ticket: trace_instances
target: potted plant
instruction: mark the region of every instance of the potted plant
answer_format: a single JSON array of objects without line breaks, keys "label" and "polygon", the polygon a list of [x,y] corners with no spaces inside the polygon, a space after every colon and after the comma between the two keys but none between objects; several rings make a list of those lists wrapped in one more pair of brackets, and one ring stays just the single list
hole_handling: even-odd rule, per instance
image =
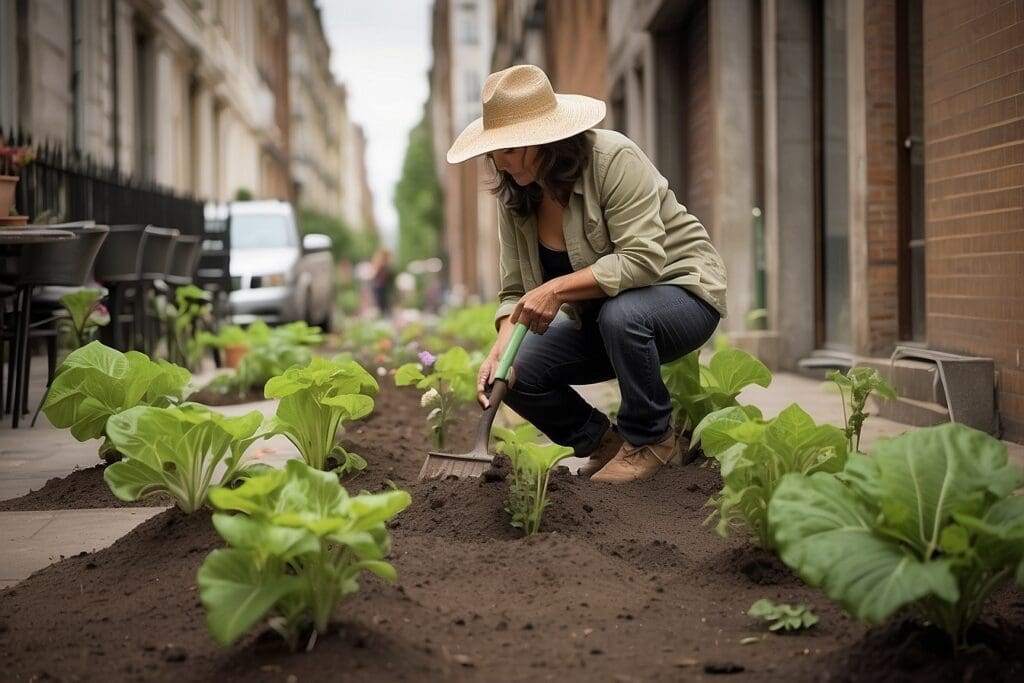
[{"label": "potted plant", "polygon": [[25,146],[8,146],[0,139],[0,227],[9,226],[18,226],[26,224],[29,216],[18,216],[14,207],[15,189],[20,177],[13,172],[27,165],[34,159],[34,153],[31,147]]},{"label": "potted plant", "polygon": [[201,340],[204,344],[224,350],[224,364],[230,368],[238,368],[242,358],[249,349],[250,343],[249,336],[245,330],[237,325],[226,325],[216,334],[203,334]]}]

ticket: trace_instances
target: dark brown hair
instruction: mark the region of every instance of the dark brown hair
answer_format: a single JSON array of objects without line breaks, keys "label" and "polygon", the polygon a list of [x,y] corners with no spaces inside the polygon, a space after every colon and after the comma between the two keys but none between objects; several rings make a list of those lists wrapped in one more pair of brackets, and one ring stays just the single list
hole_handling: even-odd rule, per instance
[{"label": "dark brown hair", "polygon": [[538,150],[539,166],[536,181],[525,187],[519,186],[511,176],[494,168],[497,182],[491,190],[503,205],[517,215],[525,217],[536,212],[546,189],[562,206],[566,206],[576,181],[580,178],[590,159],[591,153],[591,145],[585,133],[580,133],[572,137],[541,145]]}]

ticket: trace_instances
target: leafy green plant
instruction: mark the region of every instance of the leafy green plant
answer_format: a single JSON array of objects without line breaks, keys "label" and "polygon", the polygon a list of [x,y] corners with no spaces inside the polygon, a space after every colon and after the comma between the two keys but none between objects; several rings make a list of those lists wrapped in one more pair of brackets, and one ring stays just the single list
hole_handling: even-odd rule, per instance
[{"label": "leafy green plant", "polygon": [[557,463],[573,455],[573,448],[553,444],[542,445],[535,442],[541,434],[533,425],[526,423],[513,430],[494,426],[491,431],[498,442],[495,450],[509,457],[512,465],[512,477],[509,483],[509,491],[506,510],[511,514],[511,526],[522,529],[527,536],[539,531],[543,512],[550,502],[546,496],[551,470]]},{"label": "leafy green plant", "polygon": [[792,404],[773,419],[763,420],[753,406],[726,408],[707,417],[695,431],[695,437],[701,440],[705,452],[719,462],[724,486],[720,493],[709,500],[707,504],[715,509],[707,520],[717,519],[716,532],[725,537],[731,527],[746,527],[759,545],[767,549],[773,549],[767,515],[769,502],[786,473],[840,472],[847,460],[847,441],[842,431],[831,425],[816,425],[811,417],[796,404]]},{"label": "leafy green plant", "polygon": [[860,367],[851,369],[845,376],[836,370],[829,371],[826,377],[836,383],[842,397],[845,428],[850,450],[859,452],[862,427],[867,415],[864,409],[869,396],[873,392],[886,399],[896,399],[896,393],[892,386],[873,368]]},{"label": "leafy green plant", "polygon": [[199,404],[187,403],[177,407],[161,408],[138,406],[111,417],[107,425],[108,438],[125,459],[109,466],[104,472],[104,478],[114,495],[124,501],[135,501],[161,492],[173,496],[182,512],[192,513],[204,505],[217,467],[223,465],[225,469],[218,483],[233,481],[242,467],[242,456],[247,447],[260,435],[256,433],[262,422],[262,416],[257,410],[234,418],[226,417]]},{"label": "leafy green plant", "polygon": [[708,415],[718,410],[739,405],[736,398],[743,389],[752,384],[767,387],[771,381],[771,373],[763,363],[744,351],[734,348],[725,348],[716,352],[706,366],[699,363],[699,349],[662,367],[662,376],[671,397],[673,405],[673,422],[677,432],[684,432],[696,426]]},{"label": "leafy green plant", "polygon": [[158,317],[166,328],[166,339],[168,359],[189,368],[196,368],[201,358],[204,348],[201,335],[201,326],[210,322],[212,313],[212,298],[209,293],[194,284],[175,288],[173,304],[163,293],[155,297],[154,304]]},{"label": "leafy green plant", "polygon": [[199,341],[206,347],[210,347],[222,349],[228,346],[243,346],[248,347],[250,344],[249,336],[244,328],[238,325],[230,324],[222,326],[216,333],[205,332],[201,332],[199,336]]},{"label": "leafy green plant", "polygon": [[[210,632],[220,645],[228,645],[270,613],[269,626],[284,637],[294,651],[303,637],[313,628],[310,648],[317,633],[325,633],[332,615],[342,599],[358,590],[358,577],[364,569],[392,582],[397,578],[394,569],[385,559],[390,551],[390,537],[383,524],[411,503],[409,493],[399,490],[350,497],[334,475],[316,470],[294,459],[282,470],[272,470],[253,476],[234,489],[214,488],[209,497],[217,511],[213,516],[214,526],[231,547],[212,551],[199,569],[197,581]],[[233,510],[244,514],[226,514]]]},{"label": "leafy green plant", "polygon": [[496,310],[496,305],[492,304],[481,305],[456,309],[448,313],[440,322],[438,329],[441,335],[455,340],[462,345],[472,350],[483,350],[491,348],[497,338],[494,321],[494,317]]},{"label": "leafy green plant", "polygon": [[60,297],[59,301],[63,304],[64,310],[58,323],[59,329],[72,350],[80,348],[92,340],[97,329],[108,324],[110,320],[110,314],[102,303],[103,294],[102,290],[83,288]]},{"label": "leafy green plant", "polygon": [[479,366],[463,348],[455,347],[435,358],[427,352],[421,353],[421,364],[407,363],[398,368],[395,378],[396,386],[414,385],[418,388],[426,390],[421,398],[421,405],[430,410],[427,417],[435,448],[439,450],[445,447],[447,427],[453,419],[452,410],[459,402],[471,402],[476,396],[476,370]]},{"label": "leafy green plant", "polygon": [[769,631],[792,631],[806,629],[818,623],[819,619],[813,612],[813,608],[804,604],[794,606],[784,603],[777,604],[766,598],[762,598],[753,603],[748,612],[749,616],[761,619],[770,622]]},{"label": "leafy green plant", "polygon": [[993,437],[953,422],[879,441],[872,457],[852,454],[840,478],[825,473],[785,476],[769,506],[770,527],[781,558],[812,586],[823,586],[828,595],[859,619],[878,623],[906,606],[947,632],[957,645],[963,645],[968,627],[977,620],[989,595],[1012,577],[1024,586],[1024,497],[1011,495],[1024,479],[1024,472],[1007,461],[1006,447]]},{"label": "leafy green plant", "polygon": [[365,469],[366,462],[362,457],[345,449],[335,441],[343,421],[363,418],[372,412],[379,388],[376,380],[356,362],[339,363],[316,356],[306,367],[293,367],[268,381],[265,388],[265,397],[280,399],[275,416],[268,424],[268,432],[275,434],[283,434],[296,446],[307,465],[319,470],[325,469],[332,460],[334,469],[338,474]]},{"label": "leafy green plant", "polygon": [[[261,321],[255,321],[244,330],[245,340],[244,344],[248,349],[234,373],[221,373],[207,386],[212,390],[225,394],[243,395],[250,391],[261,390],[270,378],[280,375],[291,367],[308,365],[312,357],[309,346],[319,344],[324,338],[319,328],[309,326],[302,322],[297,322],[271,329]],[[239,339],[238,331],[225,328],[223,338],[219,335],[203,338],[206,344],[225,343],[226,339]]]},{"label": "leafy green plant", "polygon": [[132,351],[123,354],[95,340],[68,355],[59,368],[42,408],[50,422],[57,427],[70,429],[72,436],[79,441],[104,438],[98,450],[101,458],[111,461],[120,457],[107,436],[107,423],[111,417],[139,405],[165,407],[181,403],[190,391],[189,383],[191,376],[187,370],[162,360],[153,361],[143,354]]}]

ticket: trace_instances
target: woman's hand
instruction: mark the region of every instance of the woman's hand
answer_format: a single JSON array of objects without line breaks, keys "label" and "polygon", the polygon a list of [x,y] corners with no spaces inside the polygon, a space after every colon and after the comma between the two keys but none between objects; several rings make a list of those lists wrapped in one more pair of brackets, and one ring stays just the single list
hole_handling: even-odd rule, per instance
[{"label": "woman's hand", "polygon": [[[490,405],[488,394],[488,390],[494,382],[496,371],[500,361],[500,353],[494,353],[494,348],[483,362],[478,372],[477,383],[477,400],[483,409],[487,409]],[[513,384],[515,377],[514,368],[510,368],[507,380],[509,387]]]},{"label": "woman's hand", "polygon": [[560,294],[558,281],[563,278],[555,278],[525,293],[519,301],[509,318],[512,324],[523,323],[533,332],[537,334],[543,334],[548,328],[564,302]]}]

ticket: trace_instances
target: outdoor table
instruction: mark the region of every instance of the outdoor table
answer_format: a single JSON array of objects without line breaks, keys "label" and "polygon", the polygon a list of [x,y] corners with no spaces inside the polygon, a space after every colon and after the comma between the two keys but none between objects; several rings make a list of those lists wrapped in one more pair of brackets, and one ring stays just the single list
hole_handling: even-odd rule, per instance
[{"label": "outdoor table", "polygon": [[[71,231],[39,227],[35,228],[0,228],[0,275],[8,271],[6,259],[10,257],[17,258],[17,254],[23,245],[28,245],[73,240],[79,237]],[[16,336],[12,341],[12,357],[23,358],[27,351],[28,337],[27,320],[22,320],[22,309],[27,306],[30,292],[27,290],[18,292],[10,292],[19,294],[13,317],[24,323],[24,330],[20,324]],[[17,375],[6,379],[13,389],[12,403],[13,427],[17,426],[23,406],[23,397],[20,390],[22,379]],[[2,393],[7,389],[0,381],[0,415],[3,407]]]},{"label": "outdoor table", "polygon": [[43,243],[77,239],[76,235],[72,232],[64,230],[43,228],[0,228],[0,245],[18,245]]}]

